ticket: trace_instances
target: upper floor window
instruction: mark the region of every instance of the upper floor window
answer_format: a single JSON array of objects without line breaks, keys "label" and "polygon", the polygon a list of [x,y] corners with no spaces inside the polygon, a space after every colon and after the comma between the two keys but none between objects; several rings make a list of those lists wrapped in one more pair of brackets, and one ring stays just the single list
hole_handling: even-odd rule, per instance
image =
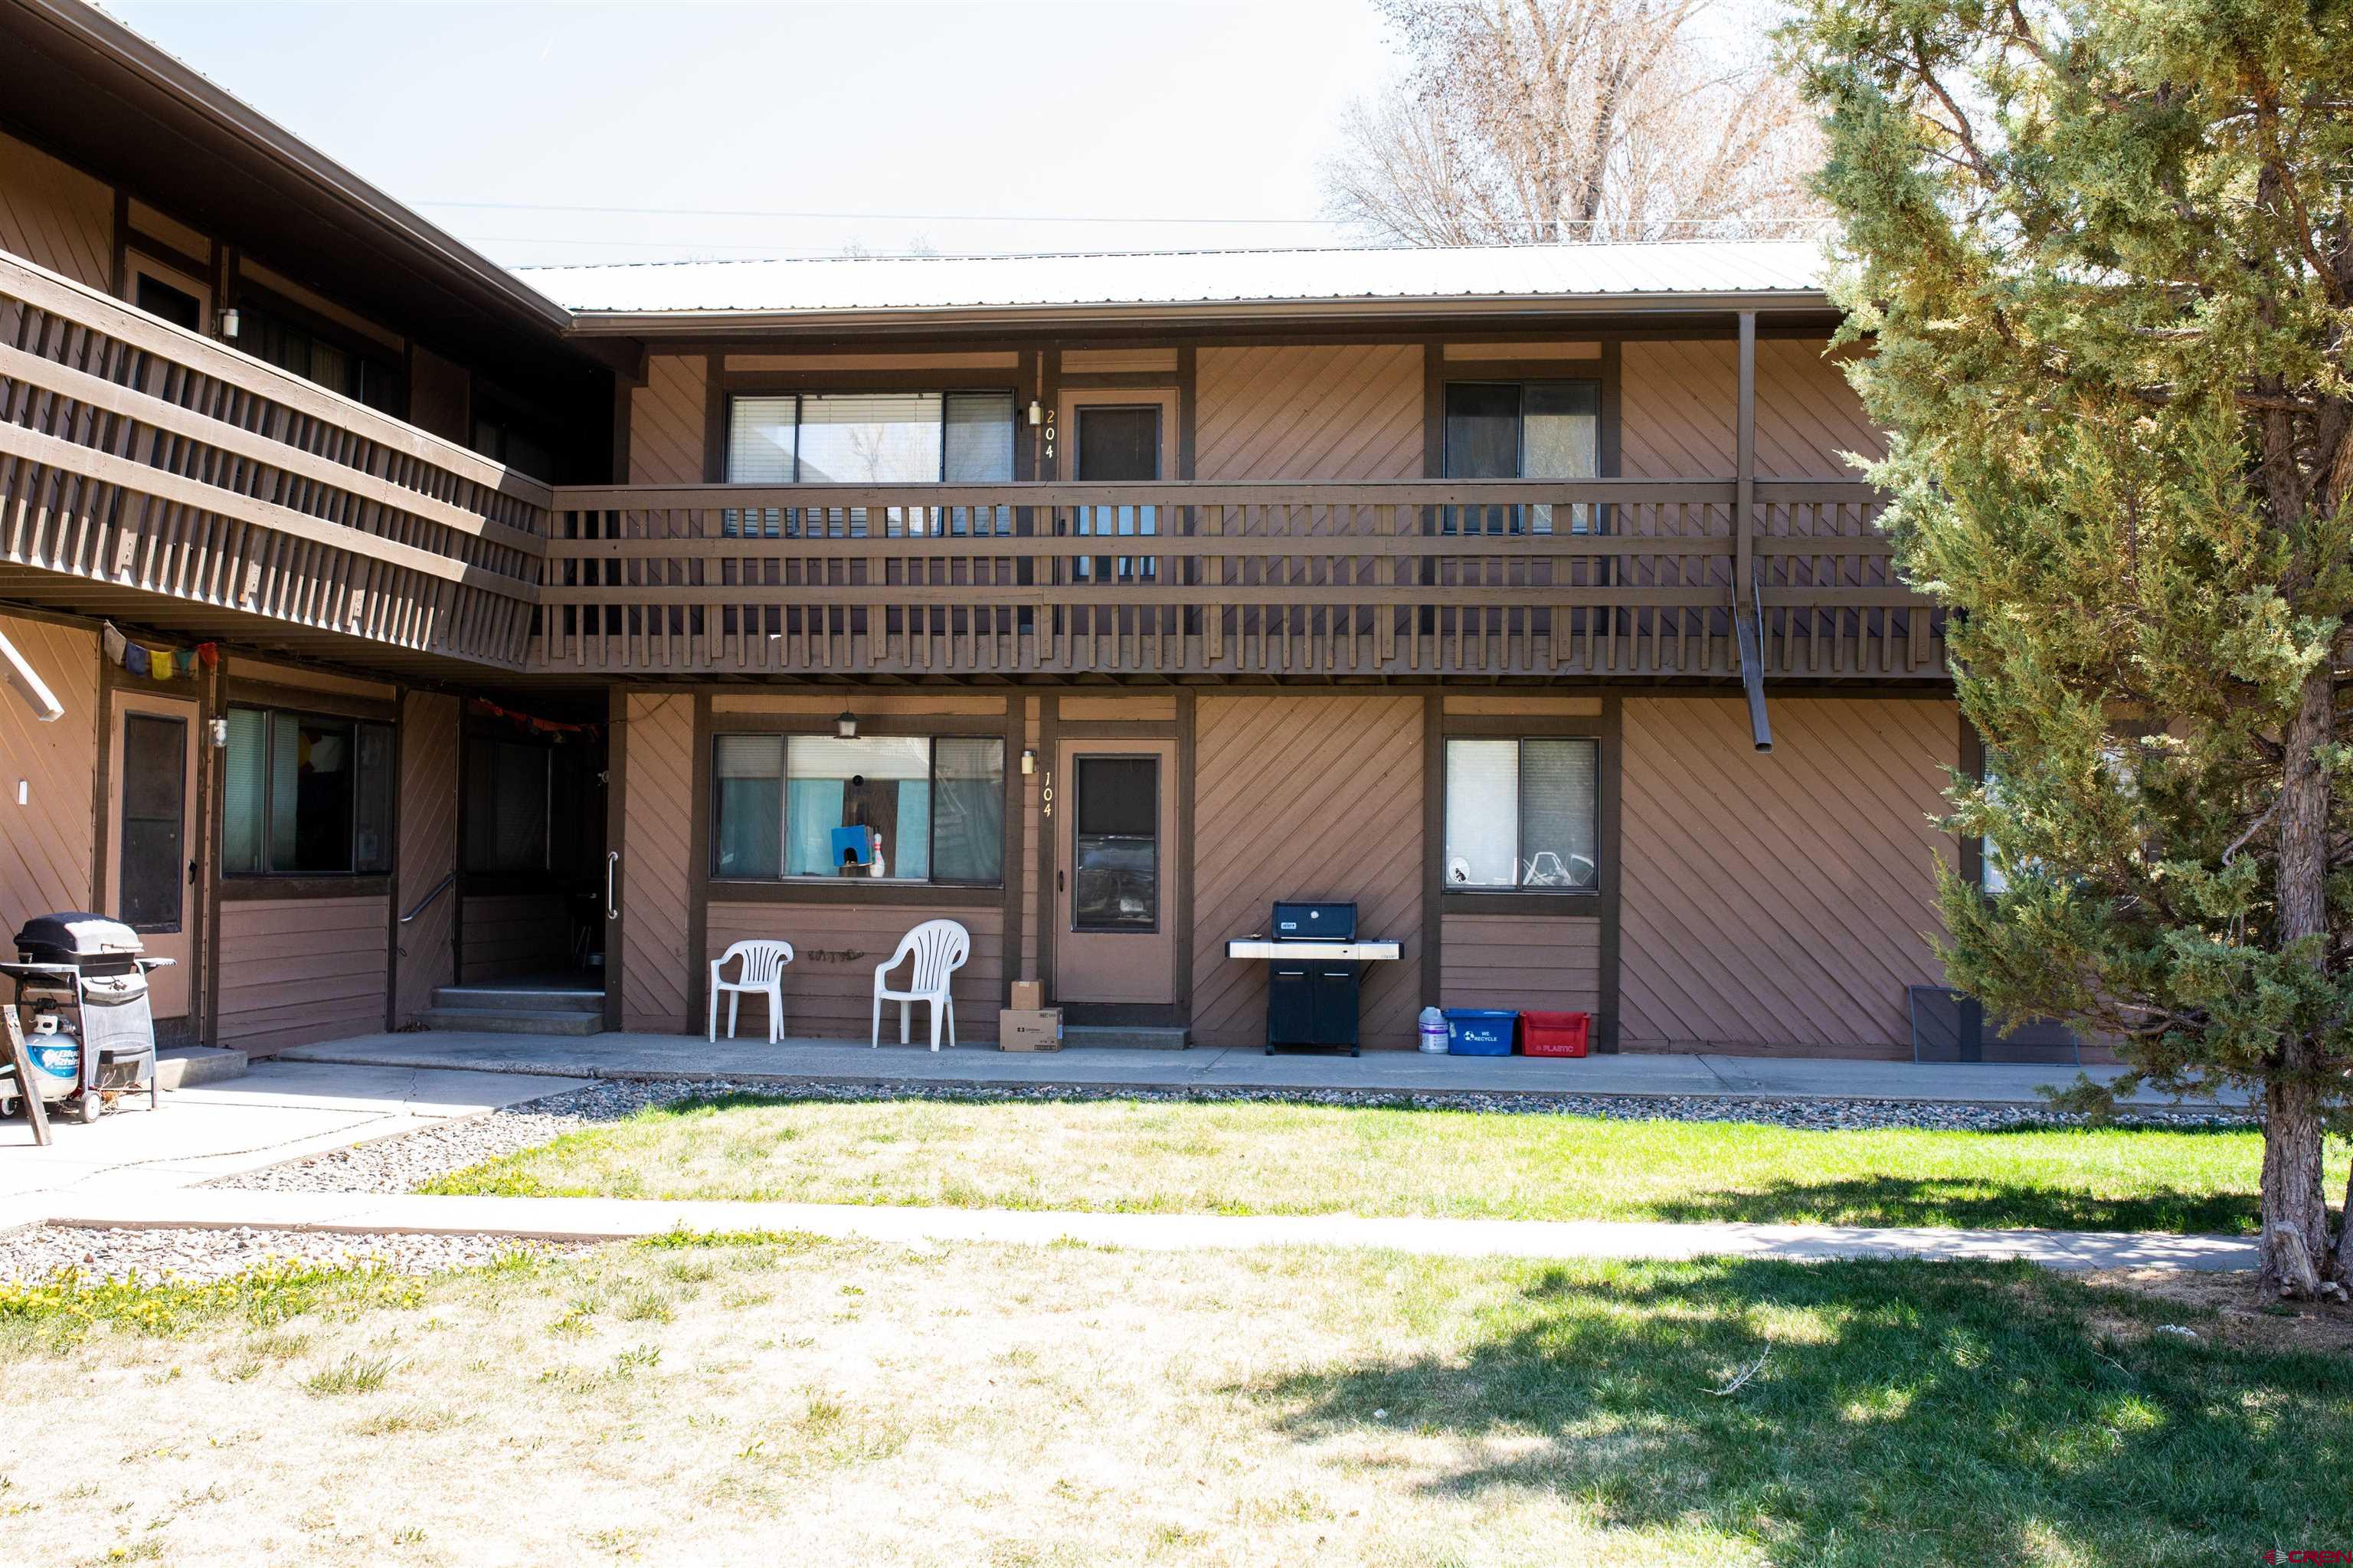
[{"label": "upper floor window", "polygon": [[829,876],[989,885],[1002,885],[1006,801],[1004,740],[998,736],[836,736],[811,735],[742,734],[713,737],[712,875],[725,879]]},{"label": "upper floor window", "polygon": [[[744,393],[731,398],[725,476],[728,482],[780,485],[812,483],[1000,483],[1013,479],[1017,409],[1012,391]],[[871,524],[867,507],[731,512],[722,519],[724,533],[774,536],[808,531],[864,537]],[[888,532],[988,532],[1008,520],[1003,508],[890,508],[886,519]]]},{"label": "upper floor window", "polygon": [[239,334],[237,345],[256,356],[384,412],[398,416],[406,414],[405,385],[400,367],[385,350],[363,348],[356,338],[330,337],[273,306],[254,302],[248,298],[238,300]]},{"label": "upper floor window", "polygon": [[1449,892],[1479,891],[1593,892],[1599,887],[1598,741],[1590,738],[1451,739],[1445,745],[1445,832],[1443,885]]},{"label": "upper floor window", "polygon": [[[1599,476],[1599,384],[1590,380],[1456,383],[1444,388],[1443,476],[1462,479],[1575,479]],[[1592,531],[1592,509],[1581,504],[1563,509],[1567,514],[1556,524],[1553,505],[1447,508],[1446,533],[1537,533]]]},{"label": "upper floor window", "polygon": [[223,866],[227,874],[325,875],[387,873],[391,868],[391,817],[395,778],[392,726],[386,724],[255,707],[230,707],[223,797]]}]

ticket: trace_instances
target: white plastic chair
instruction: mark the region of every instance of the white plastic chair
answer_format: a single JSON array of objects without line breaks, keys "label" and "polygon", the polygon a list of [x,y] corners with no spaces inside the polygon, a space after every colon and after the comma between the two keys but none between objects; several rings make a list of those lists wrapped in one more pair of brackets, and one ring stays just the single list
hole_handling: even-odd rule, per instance
[{"label": "white plastic chair", "polygon": [[[748,940],[734,943],[712,963],[707,1039],[715,1044],[720,993],[727,993],[729,1037],[734,1039],[741,995],[747,992],[763,994],[766,999],[769,1044],[780,1042],[782,1005],[781,969],[794,959],[795,952],[790,943],[777,940]],[[740,979],[732,982],[722,978],[724,965],[741,959]]]},{"label": "white plastic chair", "polygon": [[[910,1008],[913,1003],[925,1001],[932,1003],[931,1050],[940,1051],[944,1019],[950,1048],[955,1044],[950,980],[953,973],[969,959],[971,934],[959,922],[938,918],[923,923],[908,933],[890,959],[875,968],[871,1046],[879,1046],[882,1003],[887,1000],[900,1002],[902,1045],[910,1044]],[[912,959],[912,980],[908,990],[892,990],[886,980],[891,970]]]}]

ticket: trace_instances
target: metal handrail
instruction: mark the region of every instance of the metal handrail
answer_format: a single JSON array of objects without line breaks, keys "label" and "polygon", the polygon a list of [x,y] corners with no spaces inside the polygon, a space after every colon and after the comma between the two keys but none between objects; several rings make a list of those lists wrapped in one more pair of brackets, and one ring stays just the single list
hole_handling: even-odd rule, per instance
[{"label": "metal handrail", "polygon": [[429,906],[454,885],[458,874],[453,871],[448,874],[406,914],[401,916],[398,923],[404,925],[411,923]]}]

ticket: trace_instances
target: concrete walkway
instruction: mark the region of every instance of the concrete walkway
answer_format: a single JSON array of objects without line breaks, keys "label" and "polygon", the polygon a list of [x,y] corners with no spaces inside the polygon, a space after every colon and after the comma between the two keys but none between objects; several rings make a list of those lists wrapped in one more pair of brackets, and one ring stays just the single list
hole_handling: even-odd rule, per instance
[{"label": "concrete walkway", "polygon": [[977,1241],[1034,1245],[1066,1241],[1158,1252],[1295,1245],[1395,1250],[1428,1255],[1543,1258],[1683,1259],[1708,1256],[1818,1261],[1890,1256],[1981,1260],[2025,1259],[2059,1271],[2157,1266],[2201,1272],[2253,1268],[2255,1244],[2240,1238],[2142,1234],[1628,1222],[1556,1222],[1314,1216],[1154,1215],[737,1202],[374,1195],[217,1190],[138,1192],[47,1193],[5,1205],[18,1224],[32,1207],[49,1223],[94,1226],[249,1227],[355,1234],[483,1234],[589,1242],[688,1233],[790,1232],[907,1245]]},{"label": "concrete walkway", "polygon": [[53,1124],[51,1145],[35,1148],[22,1121],[0,1122],[0,1224],[22,1224],[16,1201],[65,1192],[151,1194],[423,1128],[581,1086],[586,1080],[389,1066],[337,1066],[267,1060],[237,1078],[166,1092],[157,1111],[147,1111],[143,1096],[132,1097],[92,1126]]},{"label": "concrete walkway", "polygon": [[[1084,1048],[1043,1054],[1008,1054],[986,1045],[943,1051],[832,1040],[790,1039],[772,1047],[763,1038],[709,1043],[681,1035],[614,1033],[584,1037],[438,1032],[367,1035],[288,1051],[279,1061],[610,1078],[723,1076],[777,1083],[918,1084],[980,1087],[1055,1085],[1172,1090],[1225,1088],[1536,1095],[1906,1099],[1998,1105],[2041,1105],[2040,1086],[2072,1082],[2077,1069],[2050,1065],[1940,1065],[1833,1059],[1627,1054],[1576,1059],[1459,1057],[1377,1051],[1360,1057],[1213,1048],[1176,1051]],[[2131,1102],[2154,1107],[2173,1103],[2145,1090]],[[2094,1079],[2114,1079],[2120,1067],[2089,1067]],[[2215,1100],[2184,1102],[2193,1108],[2214,1108]]]}]

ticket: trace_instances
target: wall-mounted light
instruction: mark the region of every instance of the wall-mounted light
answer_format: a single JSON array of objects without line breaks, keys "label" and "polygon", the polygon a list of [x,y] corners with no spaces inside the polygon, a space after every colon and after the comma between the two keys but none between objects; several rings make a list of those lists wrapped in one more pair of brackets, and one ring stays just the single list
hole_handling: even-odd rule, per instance
[{"label": "wall-mounted light", "polygon": [[854,738],[857,734],[858,723],[855,715],[846,709],[835,718],[835,731],[838,737],[844,738]]},{"label": "wall-mounted light", "polygon": [[1044,411],[1040,403],[1034,399],[1028,408],[1028,423],[1034,428],[1044,424]]},{"label": "wall-mounted light", "polygon": [[228,742],[229,726],[227,718],[216,717],[206,722],[206,733],[209,745],[216,749],[225,749]]},{"label": "wall-mounted light", "polygon": [[239,313],[233,308],[218,313],[218,334],[224,340],[234,340],[239,337],[241,329]]},{"label": "wall-mounted light", "polygon": [[1037,767],[1034,750],[1025,748],[1020,755],[1020,771],[1025,776],[1034,775]]}]

